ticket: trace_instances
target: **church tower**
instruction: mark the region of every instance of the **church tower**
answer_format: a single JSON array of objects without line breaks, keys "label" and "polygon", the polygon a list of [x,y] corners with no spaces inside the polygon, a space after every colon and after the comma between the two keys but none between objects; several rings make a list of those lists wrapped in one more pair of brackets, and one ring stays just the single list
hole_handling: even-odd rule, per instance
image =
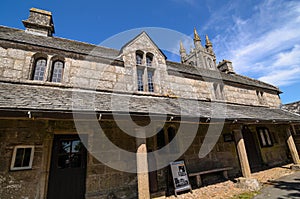
[{"label": "church tower", "polygon": [[205,37],[205,46],[206,47],[202,46],[201,39],[195,27],[194,30],[194,39],[193,37],[194,44],[194,48],[191,48],[191,49],[188,55],[181,41],[180,46],[180,48],[181,62],[190,65],[194,66],[198,68],[202,68],[212,70],[218,70],[216,66],[216,59],[212,44],[207,35]]}]

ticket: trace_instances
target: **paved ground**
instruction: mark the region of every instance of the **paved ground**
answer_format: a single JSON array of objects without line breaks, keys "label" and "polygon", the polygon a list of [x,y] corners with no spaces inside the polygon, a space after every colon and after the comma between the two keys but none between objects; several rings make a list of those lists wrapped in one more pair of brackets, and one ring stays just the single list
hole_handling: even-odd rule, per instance
[{"label": "paved ground", "polygon": [[293,199],[300,198],[300,171],[287,176],[285,176],[276,180],[271,180],[265,183],[266,187],[262,189],[260,194],[254,197],[253,199],[288,199],[286,198]]},{"label": "paved ground", "polygon": [[[248,191],[244,189],[238,188],[234,182],[230,180],[224,182],[206,186],[197,189],[193,189],[193,193],[180,194],[177,198],[173,195],[166,198],[169,199],[230,199],[235,196]],[[271,169],[266,170],[255,173],[253,173],[252,177],[257,179],[259,182],[265,186],[271,182],[277,182],[281,181],[281,177],[293,174],[296,172],[290,169],[291,164],[279,167],[275,167]],[[295,196],[289,195],[285,197],[281,197],[281,198],[277,195],[275,198],[279,199],[284,199],[288,197],[293,198],[300,198],[300,196]],[[300,183],[300,173],[299,171],[296,178],[298,183]],[[298,184],[298,194],[300,194],[300,184]],[[155,199],[167,199],[164,197],[158,197]],[[270,199],[270,197],[262,197],[257,199],[265,198]]]}]

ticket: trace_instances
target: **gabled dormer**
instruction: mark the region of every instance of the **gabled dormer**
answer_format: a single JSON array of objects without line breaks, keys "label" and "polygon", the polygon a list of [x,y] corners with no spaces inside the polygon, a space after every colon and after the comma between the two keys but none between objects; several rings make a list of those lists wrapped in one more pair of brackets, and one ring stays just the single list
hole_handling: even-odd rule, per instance
[{"label": "gabled dormer", "polygon": [[158,47],[145,31],[144,31],[138,35],[123,46],[120,51],[120,56],[123,59],[125,68],[129,71],[131,71],[133,84],[133,91],[151,93],[162,93],[161,85],[160,87],[163,74],[166,73],[166,61],[167,57],[165,55]]}]

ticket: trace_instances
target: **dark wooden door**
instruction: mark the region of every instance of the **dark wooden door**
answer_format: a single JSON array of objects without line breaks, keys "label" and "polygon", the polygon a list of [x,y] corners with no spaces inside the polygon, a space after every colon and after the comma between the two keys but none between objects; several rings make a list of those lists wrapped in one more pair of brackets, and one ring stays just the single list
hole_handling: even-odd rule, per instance
[{"label": "dark wooden door", "polygon": [[262,162],[260,154],[258,148],[257,144],[256,144],[254,136],[250,130],[246,127],[244,127],[242,132],[245,144],[247,155],[250,166],[252,172],[257,170],[258,169],[262,166]]},{"label": "dark wooden door", "polygon": [[50,172],[49,180],[48,193],[48,199],[85,199],[85,183],[86,173],[87,153],[86,149],[77,135],[56,135],[54,138],[52,153]]}]

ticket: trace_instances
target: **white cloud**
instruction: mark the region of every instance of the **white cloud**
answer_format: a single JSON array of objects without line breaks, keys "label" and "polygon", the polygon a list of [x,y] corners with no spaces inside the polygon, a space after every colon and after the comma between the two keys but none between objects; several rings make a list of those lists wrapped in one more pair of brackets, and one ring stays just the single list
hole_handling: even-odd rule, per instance
[{"label": "white cloud", "polygon": [[196,5],[196,0],[171,0],[177,3],[183,3],[188,4],[192,6]]},{"label": "white cloud", "polygon": [[[219,9],[224,11],[216,13],[208,23],[211,28],[217,25],[219,34],[213,40],[215,50],[219,60],[224,59],[229,59],[233,61],[234,68],[238,72],[279,86],[292,84],[296,82],[300,82],[300,46],[297,44],[300,44],[300,1],[268,0],[264,0],[258,5],[249,9],[251,13],[245,16],[237,11],[241,5],[237,5],[233,0]],[[222,20],[230,18],[232,20]]]}]

